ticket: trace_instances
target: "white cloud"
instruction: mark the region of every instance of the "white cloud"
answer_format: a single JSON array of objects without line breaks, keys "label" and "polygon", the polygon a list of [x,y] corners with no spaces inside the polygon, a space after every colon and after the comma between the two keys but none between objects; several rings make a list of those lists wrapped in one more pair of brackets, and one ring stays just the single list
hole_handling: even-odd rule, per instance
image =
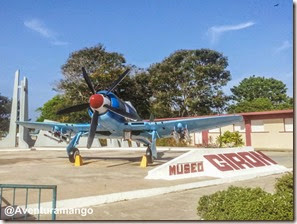
[{"label": "white cloud", "polygon": [[292,44],[287,40],[283,42],[282,45],[274,49],[274,53],[278,53],[287,49],[291,48],[292,46]]},{"label": "white cloud", "polygon": [[33,20],[25,21],[24,24],[25,26],[30,29],[37,32],[41,35],[46,38],[52,38],[56,35],[53,32],[46,27],[44,25],[41,21],[36,19],[31,19]]},{"label": "white cloud", "polygon": [[68,42],[61,41],[55,40],[56,41],[51,41],[51,44],[54,45],[59,46],[68,45]]},{"label": "white cloud", "polygon": [[62,45],[66,45],[69,43],[67,42],[61,41],[57,39],[57,33],[46,27],[43,22],[37,19],[33,19],[25,21],[24,20],[24,25],[28,28],[38,33],[43,37],[50,40],[50,43],[53,45],[61,46]]},{"label": "white cloud", "polygon": [[220,36],[224,33],[230,31],[235,31],[245,29],[254,25],[255,23],[250,21],[249,22],[237,24],[238,25],[230,25],[216,26],[212,26],[212,27],[208,29],[208,33],[211,37],[211,43],[213,43],[217,42]]}]

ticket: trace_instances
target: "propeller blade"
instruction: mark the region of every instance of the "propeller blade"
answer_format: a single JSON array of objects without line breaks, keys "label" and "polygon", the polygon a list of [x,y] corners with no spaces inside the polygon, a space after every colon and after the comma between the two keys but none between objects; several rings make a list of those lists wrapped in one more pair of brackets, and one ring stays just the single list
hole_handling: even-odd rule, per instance
[{"label": "propeller blade", "polygon": [[111,106],[105,104],[104,107],[109,108],[107,109],[123,117],[128,118],[134,120],[140,120],[140,117],[138,116],[133,115],[122,110]]},{"label": "propeller blade", "polygon": [[89,88],[93,94],[96,94],[96,92],[93,85],[92,84],[92,83],[84,67],[82,67],[83,76]]},{"label": "propeller blade", "polygon": [[127,76],[130,71],[130,69],[128,69],[121,75],[120,75],[118,79],[114,82],[112,84],[109,88],[107,92],[107,95],[110,91],[111,93],[119,83]]},{"label": "propeller blade", "polygon": [[87,142],[87,148],[91,148],[96,132],[97,127],[98,123],[98,118],[99,114],[98,111],[94,111],[91,121],[88,137]]},{"label": "propeller blade", "polygon": [[85,103],[83,104],[77,105],[62,109],[56,112],[57,115],[66,114],[73,112],[75,112],[80,111],[89,107],[89,103]]},{"label": "propeller blade", "polygon": [[155,116],[152,114],[150,114],[150,116],[149,121],[152,122],[155,120]]}]

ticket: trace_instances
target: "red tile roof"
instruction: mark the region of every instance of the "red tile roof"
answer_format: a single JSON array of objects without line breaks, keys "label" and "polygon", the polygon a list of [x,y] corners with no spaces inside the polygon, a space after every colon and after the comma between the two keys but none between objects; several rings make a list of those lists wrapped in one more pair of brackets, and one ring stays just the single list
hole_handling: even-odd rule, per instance
[{"label": "red tile roof", "polygon": [[289,109],[291,110],[281,110],[269,111],[255,112],[251,112],[239,113],[239,114],[244,116],[255,115],[264,115],[279,114],[284,114],[293,113],[293,109]]},{"label": "red tile roof", "polygon": [[[286,114],[289,114],[294,112],[293,109],[289,109],[291,110],[280,110],[270,111],[254,112],[236,113],[235,115],[249,116],[266,115]],[[195,118],[204,117],[221,116],[231,116],[235,114],[221,114],[219,115],[208,115],[198,116],[184,117],[166,118],[161,118],[153,120],[156,121],[173,120],[182,119],[186,119]]]}]

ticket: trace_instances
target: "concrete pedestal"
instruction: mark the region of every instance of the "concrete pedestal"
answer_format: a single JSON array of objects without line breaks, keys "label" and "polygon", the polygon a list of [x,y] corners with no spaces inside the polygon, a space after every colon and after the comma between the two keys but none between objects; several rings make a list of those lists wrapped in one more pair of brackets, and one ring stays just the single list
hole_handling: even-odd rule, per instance
[{"label": "concrete pedestal", "polygon": [[[25,76],[21,83],[20,103],[20,116],[19,120],[22,121],[27,121],[28,119],[28,81],[26,77]],[[19,136],[18,147],[21,148],[28,148],[33,146],[33,142],[29,134],[29,132],[28,128],[26,128],[20,125],[19,128]]]},{"label": "concrete pedestal", "polygon": [[13,92],[12,102],[11,111],[10,121],[9,132],[7,136],[2,140],[0,142],[0,148],[12,148],[17,146],[17,126],[16,122],[17,120],[18,104],[19,82],[20,72],[18,69],[15,73],[14,85]]}]

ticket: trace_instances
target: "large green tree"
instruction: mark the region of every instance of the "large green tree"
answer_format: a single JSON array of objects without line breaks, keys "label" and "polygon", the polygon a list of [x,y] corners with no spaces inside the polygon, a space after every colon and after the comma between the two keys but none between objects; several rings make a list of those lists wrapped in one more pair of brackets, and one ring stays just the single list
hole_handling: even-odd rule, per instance
[{"label": "large green tree", "polygon": [[48,101],[41,107],[37,109],[37,112],[40,112],[40,116],[38,117],[37,121],[44,121],[44,119],[54,120],[55,121],[68,123],[83,122],[88,122],[90,119],[88,115],[87,110],[84,110],[80,112],[70,113],[72,114],[58,115],[56,113],[57,111],[64,108],[68,106],[71,106],[72,104],[71,100],[64,95],[57,95]]},{"label": "large green tree", "polygon": [[[65,77],[59,81],[56,85],[55,90],[63,93],[75,103],[79,103],[86,102],[91,94],[81,74],[82,73],[81,68],[85,67],[96,90],[103,90],[109,87],[114,80],[123,72],[126,67],[124,58],[121,54],[113,52],[107,52],[103,46],[100,44],[94,47],[87,48],[71,53],[69,57],[64,65],[62,65],[62,75]],[[126,82],[129,82],[127,77]]]},{"label": "large green tree", "polygon": [[125,64],[125,58],[121,54],[113,52],[107,52],[103,46],[100,44],[94,47],[87,48],[71,53],[65,64],[62,67],[63,78],[56,83],[54,90],[61,93],[50,100],[42,107],[37,109],[41,113],[38,120],[50,119],[63,122],[89,122],[90,119],[86,110],[60,116],[56,115],[56,111],[63,108],[74,105],[88,102],[91,93],[81,74],[81,68],[85,67],[96,90],[103,90],[109,87],[127,67],[132,69],[131,75],[127,76],[114,91],[118,96],[124,100],[131,101],[138,111],[140,116],[144,118],[149,118],[149,102],[146,98],[150,90],[147,89],[147,84],[149,76],[143,71],[138,69],[133,66],[129,66]]},{"label": "large green tree", "polygon": [[[151,104],[150,99],[152,96],[153,92],[153,88],[149,85],[150,79],[150,75],[145,71],[137,70],[136,73],[128,80],[131,80],[128,86],[127,86],[125,82],[124,82],[119,85],[118,92],[123,91],[118,94],[124,100],[130,101],[137,110],[137,111],[141,118],[146,119],[150,118],[151,110]],[[124,85],[123,87],[121,86]]]},{"label": "large green tree", "polygon": [[150,85],[153,90],[153,95],[151,104],[151,108],[154,114],[159,117],[187,116],[198,115],[202,115],[222,112],[227,101],[228,97],[223,93],[222,88],[231,78],[230,72],[225,68],[228,66],[228,62],[227,58],[217,51],[206,49],[202,49],[198,50],[179,50],[175,52],[161,62],[152,65],[148,70],[151,77]]},{"label": "large green tree", "polygon": [[293,108],[293,99],[286,94],[287,90],[286,85],[282,81],[270,78],[252,76],[244,79],[238,85],[231,88],[233,104],[230,105],[227,112],[234,113],[257,111],[264,111],[284,109],[289,109]]},{"label": "large green tree", "polygon": [[1,137],[1,136],[6,134],[8,132],[9,128],[9,124],[11,108],[11,100],[6,97],[1,95],[1,92],[0,95],[0,139]]}]

